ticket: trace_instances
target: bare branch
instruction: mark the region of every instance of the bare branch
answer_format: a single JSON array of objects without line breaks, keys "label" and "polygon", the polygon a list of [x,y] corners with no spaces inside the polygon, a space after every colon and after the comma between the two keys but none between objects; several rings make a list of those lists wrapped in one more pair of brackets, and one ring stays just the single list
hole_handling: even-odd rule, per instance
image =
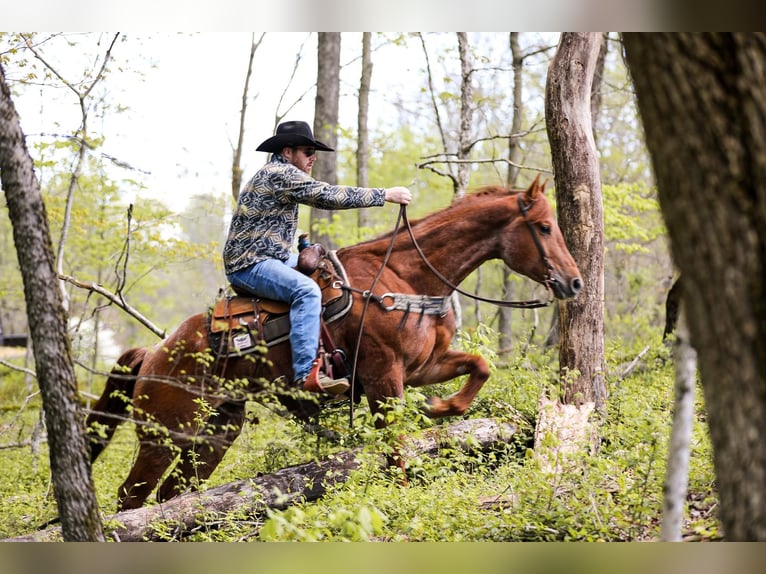
[{"label": "bare branch", "polygon": [[[115,265],[115,274],[118,280],[118,283],[116,293],[120,297],[120,301],[124,304],[124,298],[122,294],[127,278],[127,269],[130,252],[130,234],[133,208],[133,204],[129,204],[127,211],[127,227],[125,239],[122,250]],[[120,261],[122,261],[122,265],[120,265]]]},{"label": "bare branch", "polygon": [[275,116],[274,128],[275,130],[277,126],[290,110],[298,104],[314,86],[309,88],[292,104],[282,113],[279,112],[286,94],[294,79],[302,57],[302,53],[305,46],[306,40],[301,45],[298,51],[290,78],[280,96],[276,108],[277,112]]},{"label": "bare branch", "polygon": [[[437,102],[434,90],[430,61],[426,45],[422,33],[418,33],[417,35],[421,42],[426,62],[426,67],[429,90],[436,118],[436,122],[445,152],[447,151],[447,141],[444,132]],[[456,182],[453,176],[452,181]]]},{"label": "bare branch", "polygon": [[266,34],[264,31],[256,42],[254,32],[251,37],[251,45],[246,75],[241,100],[240,120],[237,144],[233,151],[232,174],[232,194],[235,202],[238,200],[242,177],[241,157],[244,143],[245,123],[248,104],[248,92],[253,69],[253,63],[256,52],[263,40]]},{"label": "bare branch", "polygon": [[84,282],[67,275],[58,275],[61,280],[68,282],[77,287],[94,292],[104,297],[135,318],[160,338],[166,337],[166,331],[161,329],[155,325],[139,312],[128,304],[121,295],[114,294],[97,284],[92,282]]},{"label": "bare branch", "polygon": [[36,377],[36,373],[29,369],[15,365],[4,360],[0,359],[0,364],[12,370],[18,371],[26,374],[33,377]]},{"label": "bare branch", "polygon": [[[506,158],[469,159],[465,160],[444,158],[442,159],[430,159],[421,163],[417,164],[417,168],[422,169],[427,169],[439,173],[433,166],[433,164],[458,164],[501,163],[505,163],[517,168],[545,173],[553,175],[552,171],[548,169],[518,164],[512,162]],[[448,174],[440,173],[440,175],[450,176]]]}]

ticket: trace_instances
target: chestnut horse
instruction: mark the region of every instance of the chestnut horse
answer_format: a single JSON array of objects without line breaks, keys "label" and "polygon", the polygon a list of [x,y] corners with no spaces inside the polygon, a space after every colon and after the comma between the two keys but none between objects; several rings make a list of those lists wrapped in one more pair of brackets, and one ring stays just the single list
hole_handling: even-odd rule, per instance
[{"label": "chestnut horse", "polygon": [[[512,269],[546,286],[557,299],[573,298],[583,286],[578,269],[567,248],[538,176],[526,191],[487,187],[470,194],[443,209],[411,223],[410,234],[400,231],[336,251],[345,269],[348,283],[342,286],[354,295],[349,313],[326,325],[334,343],[350,357],[356,357],[354,379],[375,414],[389,398],[403,398],[405,386],[421,387],[469,375],[461,389],[447,398],[430,397],[425,408],[430,417],[462,416],[490,374],[483,357],[449,348],[457,327],[449,299],[456,286],[486,260],[501,259]],[[92,461],[103,450],[132,403],[140,446],[134,465],[118,493],[118,509],[140,507],[158,484],[157,500],[164,501],[193,486],[188,481],[208,479],[240,432],[244,421],[246,397],[228,392],[227,381],[244,381],[248,391],[256,394],[276,380],[292,381],[289,341],[269,347],[267,361],[253,359],[252,355],[210,361],[201,359],[211,347],[204,313],[187,318],[172,334],[152,348],[132,349],[123,354],[106,383],[106,388],[88,418],[88,426],[100,427],[101,438],[91,433]],[[317,400],[279,397],[291,412],[305,418]],[[438,312],[423,311],[423,307],[440,301]],[[415,311],[396,305],[397,298],[403,298]],[[174,472],[165,474],[178,457]],[[164,439],[155,429],[166,428]],[[205,409],[199,402],[202,395],[206,401]]]}]

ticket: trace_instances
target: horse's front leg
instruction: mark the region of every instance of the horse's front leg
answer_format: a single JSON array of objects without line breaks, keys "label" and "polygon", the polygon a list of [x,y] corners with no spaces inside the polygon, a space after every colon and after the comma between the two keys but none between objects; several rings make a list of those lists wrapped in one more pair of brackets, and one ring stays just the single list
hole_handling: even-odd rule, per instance
[{"label": "horse's front leg", "polygon": [[[393,407],[390,400],[395,399],[400,400],[404,398],[403,366],[400,361],[390,360],[386,369],[377,369],[377,375],[366,375],[365,380],[370,382],[365,384],[365,392],[370,410],[373,416],[375,427],[380,430],[388,426],[387,414]],[[396,439],[397,444],[389,445],[392,449],[386,456],[388,466],[398,468],[401,472],[402,483],[407,485],[406,466],[405,461],[401,453],[402,437]]]},{"label": "horse's front leg", "polygon": [[481,388],[489,377],[489,369],[487,363],[481,356],[462,352],[450,349],[436,361],[423,380],[415,384],[419,386],[444,382],[466,374],[470,375],[468,379],[460,390],[446,398],[430,397],[427,401],[425,408],[426,413],[433,418],[438,418],[448,416],[459,416],[464,414]]}]

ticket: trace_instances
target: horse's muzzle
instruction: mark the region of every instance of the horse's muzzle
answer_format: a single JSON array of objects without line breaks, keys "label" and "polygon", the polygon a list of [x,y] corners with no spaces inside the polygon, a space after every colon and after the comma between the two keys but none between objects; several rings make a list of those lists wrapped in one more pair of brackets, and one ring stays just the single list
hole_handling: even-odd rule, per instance
[{"label": "horse's muzzle", "polygon": [[582,279],[578,276],[573,277],[567,281],[562,278],[557,274],[553,274],[548,283],[548,285],[557,299],[567,299],[576,297],[582,288],[583,284]]}]

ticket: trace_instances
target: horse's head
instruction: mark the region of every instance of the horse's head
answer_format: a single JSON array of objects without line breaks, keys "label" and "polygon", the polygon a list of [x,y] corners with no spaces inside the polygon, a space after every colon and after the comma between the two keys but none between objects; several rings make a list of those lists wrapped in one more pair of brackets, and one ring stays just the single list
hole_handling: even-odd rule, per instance
[{"label": "horse's head", "polygon": [[515,199],[519,212],[507,228],[503,236],[502,247],[502,258],[510,268],[531,278],[547,286],[558,300],[575,297],[583,286],[579,270],[566,245],[550,204],[544,194],[546,182],[541,183],[539,174],[527,190],[518,194]]}]

